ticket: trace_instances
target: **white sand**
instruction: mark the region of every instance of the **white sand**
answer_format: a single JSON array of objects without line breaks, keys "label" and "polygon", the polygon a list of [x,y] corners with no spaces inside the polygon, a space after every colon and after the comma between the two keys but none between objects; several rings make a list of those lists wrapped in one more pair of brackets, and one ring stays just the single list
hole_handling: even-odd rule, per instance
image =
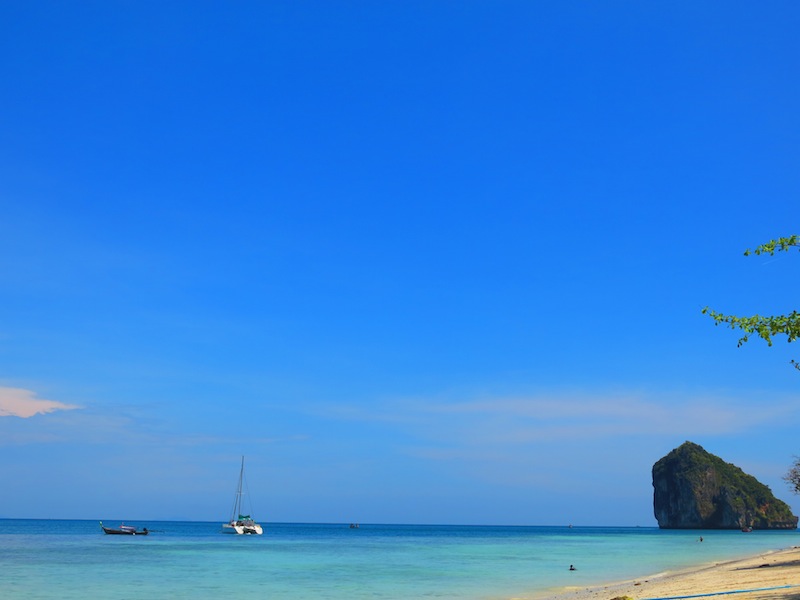
[{"label": "white sand", "polygon": [[609,600],[622,596],[628,596],[636,600],[714,594],[710,596],[704,596],[703,600],[800,600],[800,546],[789,549],[765,553],[742,560],[723,562],[680,571],[661,574],[630,581],[597,586],[561,589],[549,594],[540,594],[535,598],[555,600]]}]

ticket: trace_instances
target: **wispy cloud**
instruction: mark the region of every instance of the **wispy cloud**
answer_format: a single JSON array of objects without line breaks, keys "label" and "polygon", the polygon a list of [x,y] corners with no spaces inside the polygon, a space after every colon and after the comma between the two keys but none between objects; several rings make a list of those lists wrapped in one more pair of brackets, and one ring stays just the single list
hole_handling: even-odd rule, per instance
[{"label": "wispy cloud", "polygon": [[80,406],[68,404],[51,400],[37,398],[35,392],[20,388],[0,387],[0,417],[12,417],[29,418],[39,414],[46,414],[58,411],[80,409]]},{"label": "wispy cloud", "polygon": [[[675,393],[558,391],[510,397],[456,398],[414,398],[364,405],[324,409],[327,415],[336,419],[369,421],[427,430],[432,427],[439,436],[463,434],[470,439],[488,441],[496,434],[506,443],[575,438],[604,438],[622,435],[686,435],[696,433],[711,435],[726,435],[739,433],[767,423],[779,422],[798,410],[796,399],[742,399],[702,393]],[[753,411],[754,403],[760,408]]]},{"label": "wispy cloud", "polygon": [[394,440],[394,452],[431,463],[445,463],[468,472],[470,477],[496,482],[530,484],[530,478],[560,480],[562,486],[570,486],[570,474],[578,471],[600,473],[609,481],[629,473],[645,473],[655,459],[687,439],[701,443],[749,436],[753,439],[776,427],[799,420],[800,410],[796,397],[785,397],[749,392],[746,398],[735,393],[709,393],[705,391],[589,390],[566,390],[562,389],[515,395],[469,395],[404,398],[364,404],[320,408],[318,414],[330,419],[365,423],[374,434],[375,429],[387,432],[386,438]]},{"label": "wispy cloud", "polygon": [[603,438],[625,436],[688,434],[725,435],[745,431],[764,422],[768,422],[786,414],[785,408],[763,406],[754,416],[751,404],[738,404],[732,400],[698,395],[674,396],[655,394],[614,394],[578,393],[509,398],[449,403],[432,403],[415,406],[416,413],[445,417],[448,422],[456,426],[460,424],[468,427],[470,438],[475,436],[476,424],[485,441],[498,434],[506,443],[572,439]]},{"label": "wispy cloud", "polygon": [[515,396],[443,397],[400,399],[328,412],[327,417],[344,420],[359,419],[373,427],[389,428],[401,433],[394,451],[420,461],[420,465],[446,464],[450,474],[459,473],[466,479],[483,481],[487,484],[573,493],[576,484],[575,473],[581,473],[580,482],[600,481],[612,491],[633,478],[640,483],[636,493],[647,495],[650,491],[647,474],[654,461],[685,440],[703,443],[747,436],[754,439],[775,426],[797,421],[800,411],[796,398],[752,395],[745,398],[732,394],[691,391],[669,392],[639,391],[556,390]]}]

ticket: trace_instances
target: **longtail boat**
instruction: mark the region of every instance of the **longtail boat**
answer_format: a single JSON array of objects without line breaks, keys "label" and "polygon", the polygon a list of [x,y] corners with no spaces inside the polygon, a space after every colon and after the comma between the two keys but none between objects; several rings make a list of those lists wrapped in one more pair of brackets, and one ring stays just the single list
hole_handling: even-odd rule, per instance
[{"label": "longtail boat", "polygon": [[146,527],[138,531],[135,527],[122,524],[117,529],[105,527],[100,520],[100,525],[104,533],[111,535],[148,535],[149,531]]}]

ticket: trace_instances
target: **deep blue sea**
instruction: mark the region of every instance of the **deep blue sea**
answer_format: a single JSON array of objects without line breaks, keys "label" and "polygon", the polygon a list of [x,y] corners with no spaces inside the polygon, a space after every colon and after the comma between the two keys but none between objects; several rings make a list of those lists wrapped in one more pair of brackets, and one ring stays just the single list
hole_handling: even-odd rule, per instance
[{"label": "deep blue sea", "polygon": [[[5,600],[46,600],[275,599],[409,599],[422,598],[477,600],[539,597],[565,586],[587,586],[645,576],[682,567],[757,554],[799,544],[798,531],[743,532],[733,531],[663,531],[656,528],[362,525],[356,530],[345,524],[265,524],[264,536],[236,536],[221,533],[221,523],[195,522],[125,522],[152,530],[149,536],[105,536],[97,521],[57,520],[0,520],[0,596]],[[105,521],[106,526],[116,526],[120,522]]]}]

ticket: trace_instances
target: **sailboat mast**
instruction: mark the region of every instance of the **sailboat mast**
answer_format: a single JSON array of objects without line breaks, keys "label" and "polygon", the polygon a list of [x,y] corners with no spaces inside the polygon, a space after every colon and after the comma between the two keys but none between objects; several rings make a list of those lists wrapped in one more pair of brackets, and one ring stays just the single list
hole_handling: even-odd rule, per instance
[{"label": "sailboat mast", "polygon": [[244,456],[242,456],[241,466],[239,480],[234,502],[233,511],[231,517],[231,521],[237,521],[241,513],[242,493],[243,478],[244,460]]},{"label": "sailboat mast", "polygon": [[244,467],[244,456],[242,456],[237,496],[237,512],[236,519],[241,514],[242,494],[243,477]]}]

